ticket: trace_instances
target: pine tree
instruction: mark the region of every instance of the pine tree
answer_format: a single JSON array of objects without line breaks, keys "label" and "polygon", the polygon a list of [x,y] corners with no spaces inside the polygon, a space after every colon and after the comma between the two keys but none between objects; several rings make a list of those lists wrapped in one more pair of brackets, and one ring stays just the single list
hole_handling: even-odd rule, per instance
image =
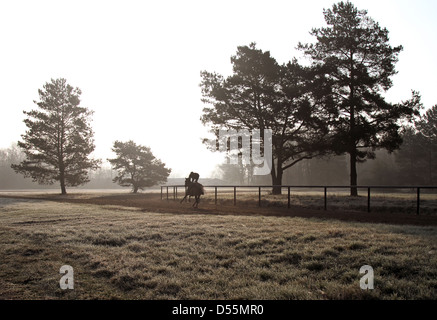
[{"label": "pine tree", "polygon": [[132,141],[125,142],[115,141],[112,151],[116,154],[116,158],[108,159],[114,170],[117,170],[118,174],[112,181],[124,187],[132,187],[133,193],[137,193],[140,188],[142,190],[146,187],[150,187],[160,183],[165,183],[172,169],[165,168],[165,163],[163,163],[153,155],[149,147],[138,145]]},{"label": "pine tree", "polygon": [[[376,149],[383,148],[390,152],[399,148],[402,142],[399,120],[418,113],[417,108],[417,97],[413,93],[413,98],[405,103],[393,104],[386,101],[381,94],[392,86],[391,77],[396,74],[395,65],[403,46],[391,47],[389,43],[388,30],[379,26],[377,22],[367,16],[367,11],[357,9],[351,2],[340,2],[333,5],[332,9],[324,10],[324,15],[327,27],[312,30],[311,34],[317,38],[317,42],[313,44],[299,44],[299,48],[312,60],[314,68],[319,69],[321,73],[325,75],[325,85],[330,87],[331,106],[329,107],[332,117],[335,121],[331,123],[332,143],[334,151],[338,154],[350,154],[350,186],[357,186],[357,163],[374,158]],[[357,195],[357,188],[351,188],[351,195]]]},{"label": "pine tree", "polygon": [[46,83],[43,88],[38,90],[40,101],[35,103],[39,109],[23,112],[27,117],[24,121],[28,129],[22,137],[23,141],[19,141],[18,145],[26,155],[26,159],[19,164],[15,164],[11,166],[15,171],[33,179],[40,184],[52,184],[59,180],[62,194],[67,194],[66,186],[72,187],[82,185],[89,182],[88,173],[90,169],[95,169],[99,167],[100,161],[88,158],[95,149],[92,130],[90,123],[93,112],[80,106],[81,89],[70,86],[65,79],[60,78]]},{"label": "pine tree", "polygon": [[284,171],[305,159],[309,159],[325,152],[326,144],[327,124],[321,111],[320,104],[316,105],[308,93],[308,79],[310,72],[298,64],[296,59],[282,65],[278,64],[268,51],[265,52],[256,48],[257,44],[253,43],[248,46],[238,46],[236,55],[231,57],[231,62],[233,66],[233,74],[226,78],[218,74],[205,71],[201,73],[202,79],[201,85],[203,97],[202,101],[210,106],[204,108],[201,120],[204,125],[210,125],[215,134],[220,128],[239,130],[244,129],[261,131],[261,137],[266,129],[272,130],[272,166],[270,172],[273,186],[272,193],[280,194],[283,175]]}]

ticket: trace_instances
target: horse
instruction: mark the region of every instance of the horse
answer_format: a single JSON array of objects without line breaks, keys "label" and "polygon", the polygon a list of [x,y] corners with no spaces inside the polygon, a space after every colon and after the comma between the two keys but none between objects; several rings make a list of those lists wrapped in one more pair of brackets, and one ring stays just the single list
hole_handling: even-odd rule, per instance
[{"label": "horse", "polygon": [[[185,183],[185,187],[187,187],[187,180],[188,178],[188,181],[197,183],[199,178],[199,174],[194,172],[190,172],[189,176],[187,177]],[[192,195],[189,195],[188,202],[190,202],[191,196]]]},{"label": "horse", "polygon": [[193,205],[193,207],[198,207],[198,204],[200,200],[200,196],[204,194],[204,190],[203,185],[197,182],[192,182],[191,183],[190,178],[186,178],[185,181],[186,193],[184,197],[180,202],[181,203],[185,200],[187,196],[193,196],[195,197],[195,201]]}]

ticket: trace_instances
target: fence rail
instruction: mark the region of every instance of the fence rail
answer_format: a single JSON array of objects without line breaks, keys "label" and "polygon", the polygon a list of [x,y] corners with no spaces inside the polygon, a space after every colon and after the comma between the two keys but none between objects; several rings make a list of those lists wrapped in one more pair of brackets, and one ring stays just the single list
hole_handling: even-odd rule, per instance
[{"label": "fence rail", "polygon": [[[416,214],[420,215],[420,197],[422,189],[437,189],[437,186],[371,186],[373,185],[365,186],[330,186],[320,185],[308,186],[286,185],[275,186],[269,185],[252,186],[234,185],[209,186],[205,185],[204,188],[214,188],[215,197],[214,198],[215,204],[217,204],[218,196],[218,189],[220,188],[233,190],[233,202],[235,207],[237,200],[237,188],[242,189],[258,189],[258,204],[261,208],[261,189],[277,187],[275,188],[287,189],[287,195],[288,199],[287,206],[289,209],[291,206],[291,189],[322,189],[324,193],[324,210],[327,211],[327,197],[328,189],[363,189],[367,190],[367,211],[371,212],[371,189],[411,189],[416,190]],[[164,193],[166,193],[166,199],[170,201],[169,188],[173,188],[173,198],[175,201],[178,197],[178,188],[182,188],[185,192],[185,185],[171,185],[169,186],[161,186],[161,200],[164,200]]]}]

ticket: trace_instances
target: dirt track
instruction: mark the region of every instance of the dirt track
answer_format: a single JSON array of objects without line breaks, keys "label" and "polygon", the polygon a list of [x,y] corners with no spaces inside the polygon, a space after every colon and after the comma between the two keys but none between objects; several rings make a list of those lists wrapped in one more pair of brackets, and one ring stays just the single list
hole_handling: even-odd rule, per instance
[{"label": "dirt track", "polygon": [[307,209],[300,207],[291,207],[290,209],[281,207],[256,207],[256,200],[252,206],[244,202],[233,207],[232,203],[217,206],[213,203],[206,201],[201,202],[198,208],[193,208],[192,203],[181,203],[177,200],[161,200],[159,194],[121,194],[113,195],[73,194],[65,196],[44,194],[46,195],[40,195],[24,196],[0,195],[0,197],[10,198],[26,198],[50,200],[54,201],[76,203],[82,203],[102,205],[111,205],[140,208],[145,211],[149,212],[183,214],[224,215],[253,215],[276,216],[282,216],[315,218],[372,223],[401,224],[405,224],[423,226],[437,226],[437,216],[429,215],[400,214],[371,212],[333,211],[329,211],[311,209]]}]

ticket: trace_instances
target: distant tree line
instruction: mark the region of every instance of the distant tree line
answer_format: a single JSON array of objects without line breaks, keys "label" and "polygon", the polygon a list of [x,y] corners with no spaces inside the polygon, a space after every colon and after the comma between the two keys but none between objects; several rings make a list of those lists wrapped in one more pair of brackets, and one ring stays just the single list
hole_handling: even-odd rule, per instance
[{"label": "distant tree line", "polygon": [[[358,164],[357,171],[360,176],[361,185],[437,185],[437,106],[433,106],[423,115],[412,122],[402,127],[401,134],[402,144],[399,149],[391,153],[385,150],[376,150],[374,159]],[[283,180],[283,185],[349,185],[349,161],[346,155],[320,157],[302,161],[285,172]],[[270,184],[269,177],[258,177],[251,175],[251,166],[223,164],[218,166],[216,174],[227,183],[236,184]]]},{"label": "distant tree line", "polygon": [[[0,149],[0,189],[6,190],[7,189],[13,190],[14,189],[45,189],[49,186],[32,181],[32,179],[26,178],[16,173],[11,167],[11,165],[19,163],[25,159],[25,154],[16,144],[12,144],[9,148]],[[117,172],[108,166],[101,166],[97,169],[88,171],[89,182],[77,188],[104,189],[109,189],[122,188],[120,185],[114,184],[113,180]],[[57,185],[52,188],[59,188]]]}]

